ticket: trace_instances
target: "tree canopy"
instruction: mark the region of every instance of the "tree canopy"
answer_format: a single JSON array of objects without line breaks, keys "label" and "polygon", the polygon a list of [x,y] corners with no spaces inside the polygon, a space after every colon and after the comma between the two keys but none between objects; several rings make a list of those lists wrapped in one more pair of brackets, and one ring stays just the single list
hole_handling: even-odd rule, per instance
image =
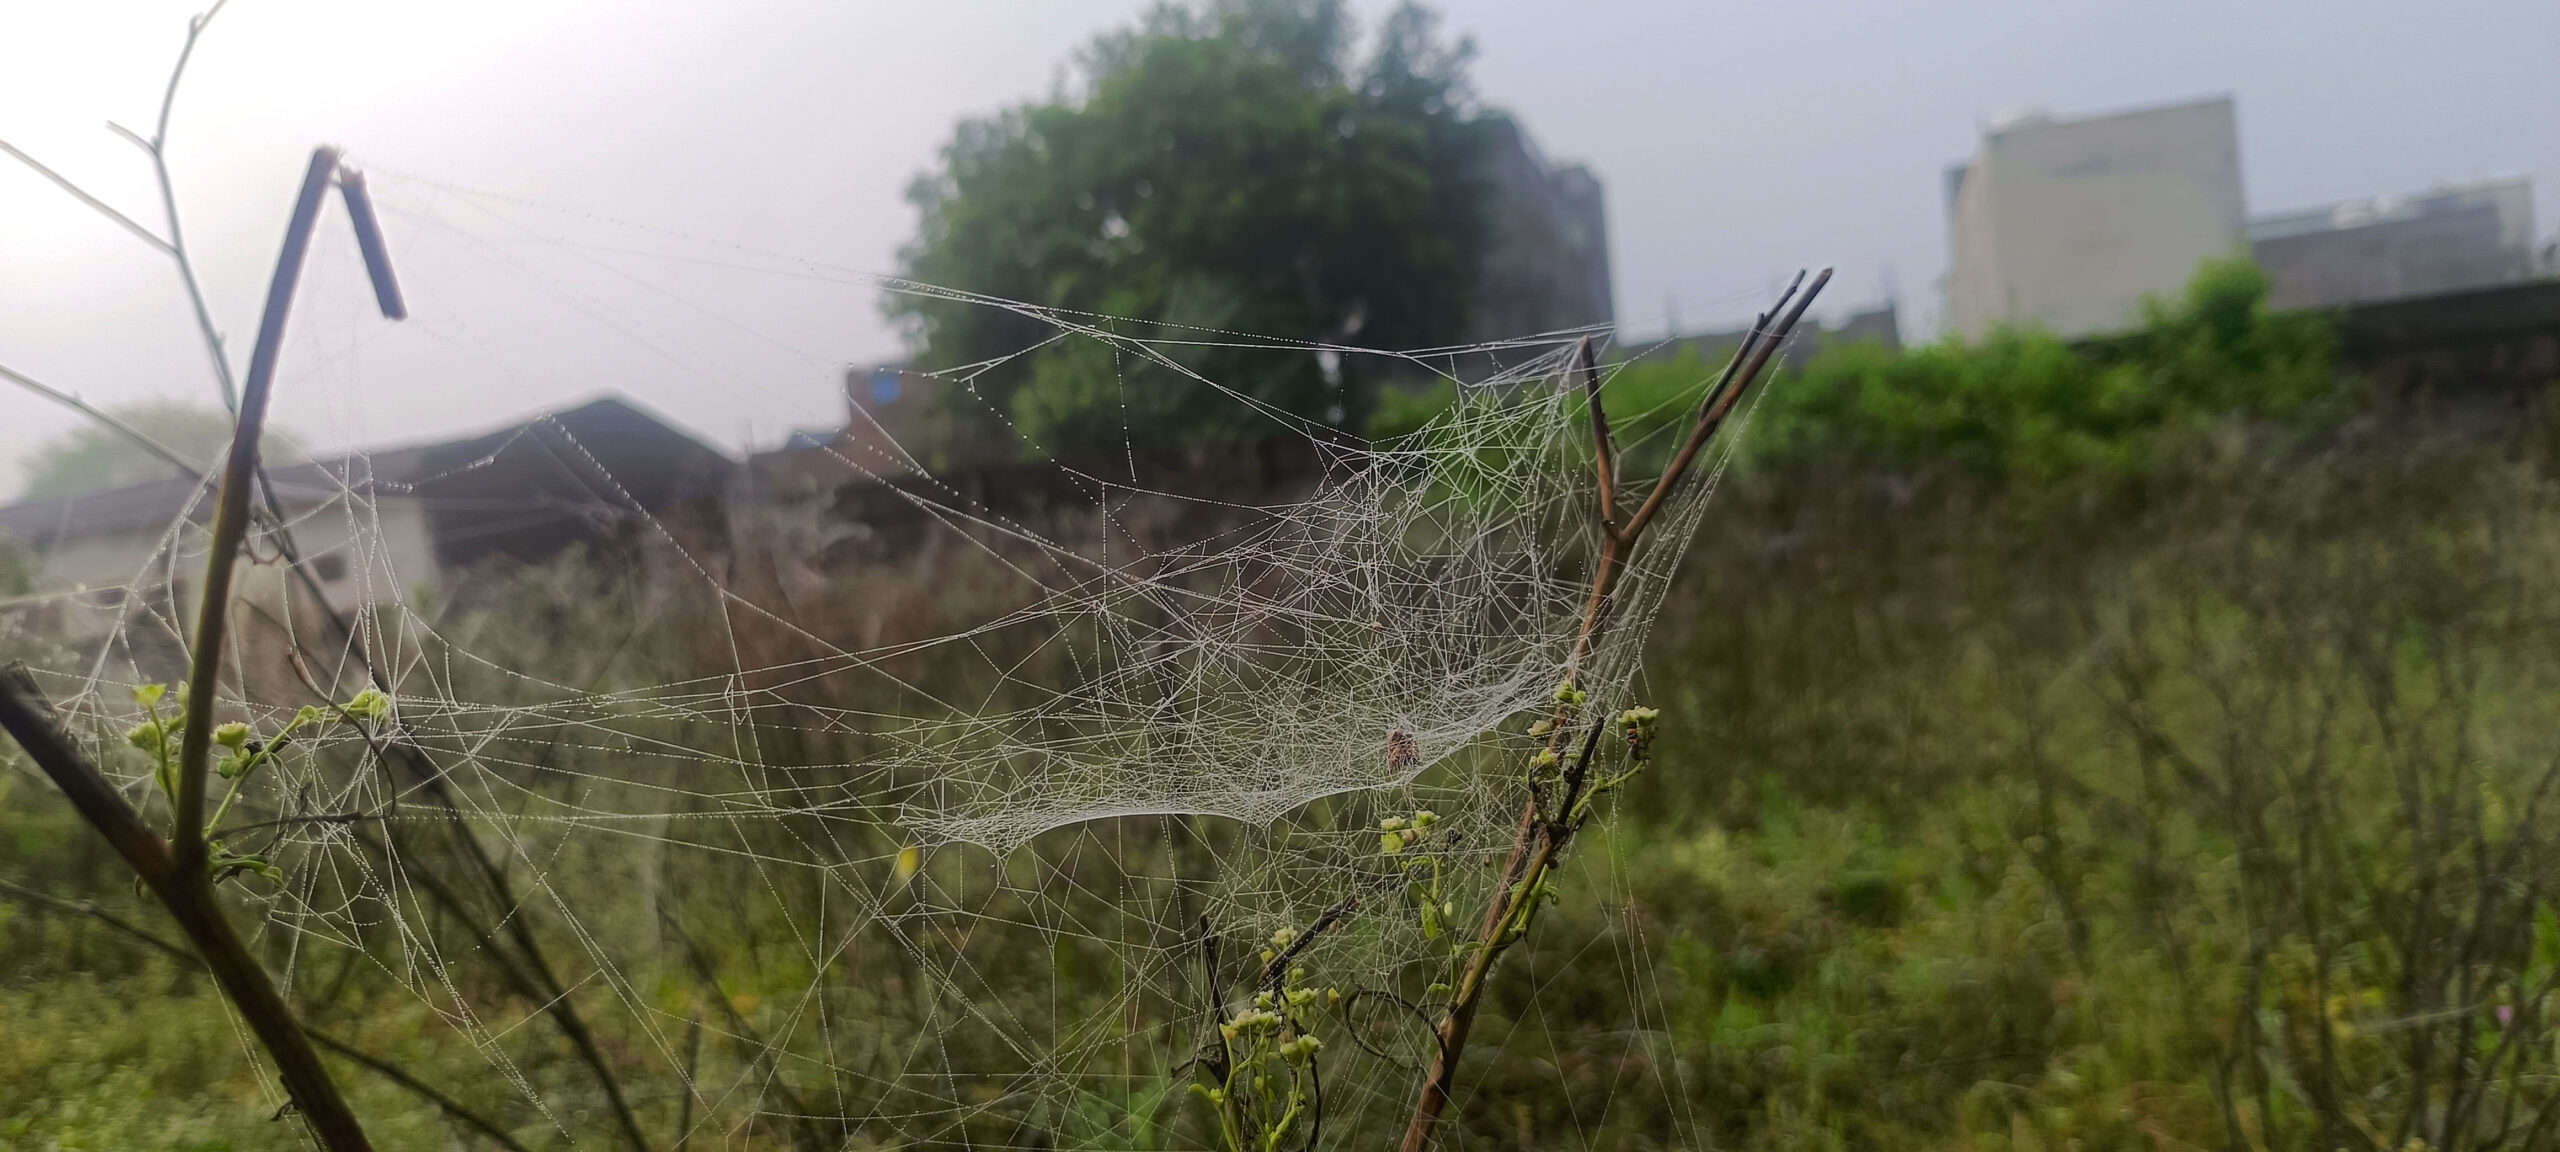
[{"label": "tree canopy", "polygon": [[[114,488],[172,475],[169,464],[136,445],[121,432],[89,422],[38,446],[22,463],[23,494],[28,497],[60,496]],[[218,460],[231,442],[232,418],[217,408],[162,398],[111,408],[110,413],[131,427],[194,462],[208,465]],[[290,435],[270,427],[263,440],[262,453],[270,460],[288,459],[297,454]]]},{"label": "tree canopy", "polygon": [[[1443,41],[1432,12],[1409,3],[1390,14],[1362,54],[1341,0],[1219,0],[1204,7],[1159,6],[1136,27],[1100,37],[1079,58],[1082,92],[960,124],[935,169],[910,186],[921,229],[901,257],[905,276],[935,286],[1118,318],[1113,330],[1135,337],[1190,337],[1219,331],[1386,348],[1452,342],[1461,334],[1486,228],[1485,127],[1466,83],[1471,44]],[[1252,439],[1268,419],[1169,368],[1086,339],[1054,342],[1048,324],[994,307],[899,294],[887,306],[908,328],[926,369],[977,364],[1037,348],[944,395],[945,454],[1089,456],[1162,450]],[[1379,380],[1357,361],[1193,345],[1172,354],[1180,366],[1311,424],[1358,428],[1375,402]]]}]

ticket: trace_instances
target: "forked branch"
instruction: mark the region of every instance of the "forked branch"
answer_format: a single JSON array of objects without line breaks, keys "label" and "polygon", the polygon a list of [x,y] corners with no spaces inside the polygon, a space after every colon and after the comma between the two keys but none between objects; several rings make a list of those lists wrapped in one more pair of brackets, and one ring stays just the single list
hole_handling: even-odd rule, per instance
[{"label": "forked branch", "polygon": [[[1534,788],[1517,821],[1515,838],[1449,1004],[1435,1031],[1439,1050],[1422,1083],[1401,1147],[1402,1152],[1424,1152],[1451,1097],[1457,1070],[1491,976],[1503,954],[1527,932],[1545,881],[1588,814],[1589,774],[1602,720],[1588,720],[1577,750],[1567,742],[1579,712],[1579,694],[1561,692],[1557,712],[1548,722],[1546,754],[1554,764],[1570,749],[1574,760],[1563,768],[1545,808]],[[1698,456],[1783,345],[1832,274],[1827,268],[1805,285],[1803,275],[1754,326],[1702,402],[1685,440],[1637,510],[1622,525],[1615,523],[1615,463],[1595,363],[1586,340],[1577,355],[1593,426],[1599,478],[1600,547],[1575,647],[1565,668],[1568,687],[1606,630],[1613,592],[1644,533],[1686,480]]]},{"label": "forked branch", "polygon": [[369,1142],[297,1019],[220,908],[204,809],[233,579],[249,523],[249,495],[255,482],[259,443],[287,316],[320,207],[338,172],[338,155],[332,148],[315,149],[303,181],[274,274],[218,491],[171,797],[173,813],[171,837],[163,842],[54,723],[51,709],[25,668],[14,665],[0,678],[0,722],[119,854],[181,926],[224,991],[274,1059],[280,1078],[317,1139],[332,1152],[368,1150]]},{"label": "forked branch", "polygon": [[[1805,311],[1830,279],[1831,269],[1823,269],[1799,297],[1793,283],[1774,308],[1753,327],[1715,388],[1708,393],[1686,439],[1647,499],[1619,533],[1622,545],[1630,549],[1672,493],[1678,490],[1701,448],[1714,436],[1731,410],[1752,385],[1778,348],[1784,344]],[[1784,312],[1774,329],[1769,324],[1770,316]]]}]

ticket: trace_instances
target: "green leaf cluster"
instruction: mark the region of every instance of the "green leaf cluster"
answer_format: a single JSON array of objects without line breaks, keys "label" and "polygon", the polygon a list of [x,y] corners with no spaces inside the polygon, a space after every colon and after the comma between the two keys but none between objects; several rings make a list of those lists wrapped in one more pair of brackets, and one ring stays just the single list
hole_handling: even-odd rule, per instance
[{"label": "green leaf cluster", "polygon": [[892,294],[886,306],[919,347],[918,365],[966,379],[943,393],[935,457],[1078,457],[1206,447],[1317,427],[1359,428],[1376,402],[1377,373],[1354,357],[1226,346],[1232,333],[1360,347],[1405,348],[1452,341],[1460,335],[1486,226],[1486,176],[1480,159],[1494,122],[1475,110],[1465,82],[1470,46],[1441,40],[1432,13],[1408,4],[1386,18],[1364,57],[1339,0],[1236,0],[1199,7],[1159,7],[1134,28],[1100,38],[1081,57],[1082,93],[960,124],[935,170],[911,185],[920,234],[902,254],[903,275],[919,282],[1076,313],[1105,337],[1172,342],[1141,351],[1118,340],[1059,335],[1047,317],[939,295]]},{"label": "green leaf cluster", "polygon": [[[282,750],[305,730],[322,731],[341,723],[370,724],[379,721],[390,712],[390,697],[370,686],[348,700],[327,709],[310,706],[300,707],[274,735],[260,739],[254,726],[238,720],[215,725],[209,741],[218,752],[212,772],[229,785],[205,825],[209,875],[215,884],[247,872],[278,880],[283,875],[264,854],[233,852],[217,834],[248,780],[277,759]],[[132,697],[144,716],[125,733],[126,743],[149,759],[153,782],[174,812],[177,805],[183,732],[187,724],[187,684],[176,686],[174,708],[165,714],[159,705],[172,695],[168,685],[147,682],[132,689]]]}]

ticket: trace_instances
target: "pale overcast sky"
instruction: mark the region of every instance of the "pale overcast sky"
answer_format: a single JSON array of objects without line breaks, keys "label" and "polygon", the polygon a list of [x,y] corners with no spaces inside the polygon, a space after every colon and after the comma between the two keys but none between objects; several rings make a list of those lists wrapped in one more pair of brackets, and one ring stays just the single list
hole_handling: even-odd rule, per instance
[{"label": "pale overcast sky", "polygon": [[[397,442],[500,424],[552,405],[618,389],[728,447],[837,418],[836,366],[896,354],[870,288],[836,269],[888,272],[914,221],[901,193],[959,118],[1048,93],[1077,45],[1138,12],[1130,0],[946,0],[934,3],[624,0],[441,0],[437,4],[236,0],[205,36],[179,104],[171,147],[188,226],[222,327],[244,355],[294,182],[313,143],[337,142],[372,172],[421,318],[396,330],[371,319],[339,224],[318,249],[277,402],[286,423],[320,447]],[[1480,95],[1520,116],[1552,158],[1588,163],[1607,184],[1619,318],[1630,333],[1659,333],[1672,300],[1690,328],[1734,321],[1781,275],[1802,264],[1838,264],[1841,307],[1899,294],[1912,335],[1932,330],[1944,253],[1941,171],[1971,150],[1979,122],[2001,110],[2037,105],[2064,115],[2222,92],[2237,96],[2248,203],[2257,213],[2489,175],[2533,174],[2540,233],[2560,228],[2560,5],[2547,0],[2136,0],[1585,2],[1449,0],[1448,25],[1478,41]],[[0,158],[0,363],[101,401],[215,396],[167,262],[21,168]],[[147,166],[104,122],[147,128],[192,2],[0,0],[0,134],[156,227]],[[0,388],[0,492],[15,488],[17,456],[74,419],[27,395]],[[802,269],[794,275],[734,272],[700,256],[728,245],[741,263]],[[657,274],[609,262],[659,244]]]}]

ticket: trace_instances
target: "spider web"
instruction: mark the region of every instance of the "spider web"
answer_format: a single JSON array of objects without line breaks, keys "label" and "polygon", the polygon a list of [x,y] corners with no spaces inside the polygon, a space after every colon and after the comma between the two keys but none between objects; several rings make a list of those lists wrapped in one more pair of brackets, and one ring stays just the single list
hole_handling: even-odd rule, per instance
[{"label": "spider web", "polygon": [[[1034,513],[1004,505],[902,446],[825,450],[915,530],[888,544],[825,514],[744,512],[718,548],[645,510],[564,425],[538,421],[462,471],[537,452],[582,475],[633,547],[616,574],[564,562],[491,581],[459,607],[415,596],[393,513],[411,491],[370,481],[362,456],[334,472],[339,490],[289,509],[303,551],[345,555],[354,576],[327,607],[352,622],[344,635],[280,571],[271,527],[258,545],[222,712],[270,733],[315,693],[342,700],[379,675],[393,704],[377,731],[332,727],[248,782],[229,827],[234,844],[262,846],[284,874],[231,889],[316,1024],[396,1038],[413,1068],[531,1142],[631,1147],[619,1115],[659,1147],[1188,1146],[1189,1072],[1212,1008],[1200,926],[1228,942],[1227,994],[1251,988],[1254,941],[1350,909],[1304,959],[1322,985],[1375,996],[1326,1056],[1325,1143],[1350,1146],[1401,1121],[1425,1040],[1396,1004],[1448,969],[1451,939],[1417,930],[1401,867],[1379,856],[1377,819],[1430,808],[1456,905],[1479,908],[1520,806],[1519,769],[1574,649],[1596,550],[1588,426],[1572,331],[1480,346],[1397,353],[1144,326],[949,291],[375,171],[411,285],[413,321],[390,334],[358,320],[362,288],[323,247],[277,403],[286,415],[360,424],[368,382],[414,347],[453,349],[481,371],[534,374],[492,325],[510,308],[611,330],[689,386],[769,394],[777,363],[833,374],[835,362],[695,302],[667,269],[735,275],[784,294],[927,293],[1039,319],[1054,342],[1095,342],[1251,412],[1311,463],[1265,492],[1140,483],[1139,470],[1039,465],[1046,482],[1079,498]],[[53,648],[46,685],[137,803],[162,821],[145,768],[108,737],[134,722],[129,685],[175,678],[187,572],[202,565],[201,507],[173,518],[112,606],[90,589],[45,604],[98,640]],[[1457,403],[1418,432],[1376,444],[1308,424],[1181,367],[1203,344],[1275,357],[1367,357],[1417,381],[1455,380]],[[1644,636],[1714,487],[1712,474],[1669,502],[1613,597],[1613,622],[1575,674],[1594,714],[1628,703]],[[1654,980],[1640,953],[1619,957],[1643,1017]],[[939,376],[962,398],[1001,361]],[[1672,1077],[1667,1056],[1630,1075]],[[581,1057],[569,1013],[600,1055]]]}]

